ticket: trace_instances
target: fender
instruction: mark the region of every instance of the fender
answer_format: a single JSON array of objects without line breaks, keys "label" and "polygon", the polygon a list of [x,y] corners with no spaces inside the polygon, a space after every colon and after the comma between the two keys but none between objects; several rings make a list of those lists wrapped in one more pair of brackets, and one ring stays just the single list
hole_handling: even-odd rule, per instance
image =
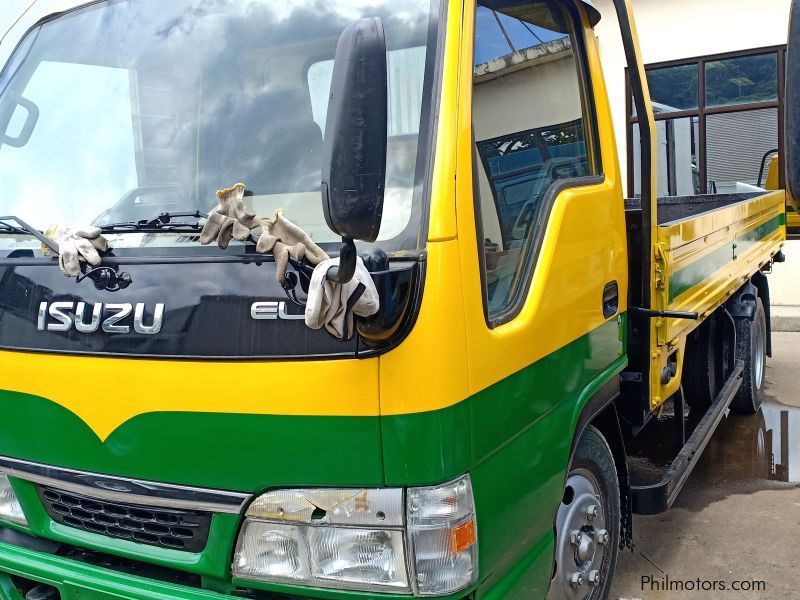
[{"label": "fender", "polygon": [[767,335],[767,356],[772,358],[772,345],[771,306],[769,284],[767,278],[763,271],[757,271],[753,276],[751,281],[758,290],[758,296],[762,299],[763,307],[765,311]]},{"label": "fender", "polygon": [[611,379],[591,397],[584,407],[578,419],[570,450],[570,463],[576,446],[586,429],[590,424],[599,429],[606,439],[612,452],[618,476],[620,491],[620,505],[621,527],[620,548],[632,548],[633,530],[632,509],[629,478],[627,469],[625,441],[620,420],[618,414],[616,404],[621,397],[620,390],[620,376]]}]

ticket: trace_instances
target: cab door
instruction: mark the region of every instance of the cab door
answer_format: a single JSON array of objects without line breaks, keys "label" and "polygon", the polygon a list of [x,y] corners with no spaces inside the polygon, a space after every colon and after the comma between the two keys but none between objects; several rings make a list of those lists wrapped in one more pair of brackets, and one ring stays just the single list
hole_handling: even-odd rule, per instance
[{"label": "cab door", "polygon": [[625,365],[624,336],[627,289],[627,258],[624,207],[611,119],[593,32],[582,6],[573,2],[482,0],[465,6],[457,182],[458,231],[464,289],[472,427],[471,448],[476,467],[472,474],[479,514],[482,565],[515,564],[524,556],[541,575],[519,583],[522,596],[538,591],[535,581],[550,581],[554,516],[562,494],[572,439],[581,409],[594,394],[614,395],[616,377]]}]

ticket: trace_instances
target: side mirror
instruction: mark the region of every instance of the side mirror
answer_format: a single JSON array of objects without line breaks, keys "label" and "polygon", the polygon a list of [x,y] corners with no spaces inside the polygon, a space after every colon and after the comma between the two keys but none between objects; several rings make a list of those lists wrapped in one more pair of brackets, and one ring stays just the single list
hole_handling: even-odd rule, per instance
[{"label": "side mirror", "polygon": [[323,208],[326,221],[331,230],[342,236],[343,243],[339,267],[329,270],[328,279],[342,283],[350,280],[355,270],[356,255],[354,240],[375,241],[379,233],[383,209],[386,164],[388,117],[386,46],[382,21],[378,18],[363,18],[352,23],[344,31],[338,41],[333,70],[324,141],[321,185]]},{"label": "side mirror", "polygon": [[788,200],[795,208],[800,209],[800,0],[792,0],[786,57],[785,91],[784,146],[780,160],[784,165]]}]

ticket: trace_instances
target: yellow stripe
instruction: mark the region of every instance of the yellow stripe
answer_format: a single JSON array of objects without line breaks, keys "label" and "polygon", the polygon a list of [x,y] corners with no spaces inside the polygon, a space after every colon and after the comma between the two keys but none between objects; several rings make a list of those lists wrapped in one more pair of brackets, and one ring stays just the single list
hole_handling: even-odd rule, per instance
[{"label": "yellow stripe", "polygon": [[207,362],[55,355],[1,351],[0,358],[4,374],[3,389],[44,397],[73,412],[89,426],[101,440],[105,440],[121,424],[139,415],[151,412],[172,411],[290,415],[374,416],[378,414],[378,359],[280,362]]}]

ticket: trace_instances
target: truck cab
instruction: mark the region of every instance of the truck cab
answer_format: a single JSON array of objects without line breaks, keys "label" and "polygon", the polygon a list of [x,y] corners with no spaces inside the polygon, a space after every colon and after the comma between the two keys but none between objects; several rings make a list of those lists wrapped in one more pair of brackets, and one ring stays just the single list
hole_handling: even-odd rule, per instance
[{"label": "truck cab", "polygon": [[[786,236],[783,191],[693,200],[681,209],[659,207],[648,149],[642,156],[641,197],[625,202],[609,103],[593,28],[600,16],[590,2],[567,0],[423,0],[282,4],[263,0],[62,2],[38,0],[19,18],[0,44],[0,214],[0,275],[0,598],[403,598],[606,598],[618,550],[632,543],[631,513],[667,510],[691,467],[680,462],[655,488],[636,481],[625,459],[667,407],[683,406],[684,357],[713,345],[703,323],[716,322],[709,401],[689,399],[695,421],[688,431],[680,411],[681,448],[700,449],[746,380],[755,399],[762,384],[752,379],[768,346],[756,299]],[[378,315],[356,319],[356,335],[342,341],[303,322],[309,265],[297,264],[278,282],[275,259],[245,239],[223,249],[199,244],[199,230],[218,190],[242,181],[248,208],[267,217],[280,210],[334,257],[352,243],[369,270],[381,300]],[[364,146],[352,145],[352,154],[386,146],[381,182],[356,200],[372,207],[373,237],[339,214],[326,178],[342,166],[328,132],[345,34],[368,20],[385,62],[386,117],[340,120]],[[65,277],[43,231],[58,223],[95,224],[110,242],[99,268],[84,264],[78,278]],[[631,68],[641,67],[630,9],[616,1]],[[737,345],[746,329],[764,342],[745,357]],[[639,82],[640,115],[647,112],[646,82]],[[642,148],[655,141],[642,127]],[[368,52],[354,36],[352,52]]]}]

